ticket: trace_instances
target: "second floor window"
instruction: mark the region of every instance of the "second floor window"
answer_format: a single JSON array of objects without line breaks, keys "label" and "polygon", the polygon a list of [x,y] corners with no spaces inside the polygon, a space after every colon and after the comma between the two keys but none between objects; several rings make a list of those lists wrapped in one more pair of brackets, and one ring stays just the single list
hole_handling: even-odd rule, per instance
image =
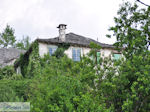
[{"label": "second floor window", "polygon": [[99,52],[97,52],[97,62],[99,63],[101,55],[101,53]]},{"label": "second floor window", "polygon": [[115,60],[119,60],[121,58],[121,54],[117,53],[114,53],[113,56],[114,61]]},{"label": "second floor window", "polygon": [[52,53],[53,55],[56,50],[57,50],[57,46],[50,46],[48,47],[50,56],[52,56]]},{"label": "second floor window", "polygon": [[81,49],[79,48],[73,48],[72,51],[72,57],[73,61],[80,61],[81,51]]}]

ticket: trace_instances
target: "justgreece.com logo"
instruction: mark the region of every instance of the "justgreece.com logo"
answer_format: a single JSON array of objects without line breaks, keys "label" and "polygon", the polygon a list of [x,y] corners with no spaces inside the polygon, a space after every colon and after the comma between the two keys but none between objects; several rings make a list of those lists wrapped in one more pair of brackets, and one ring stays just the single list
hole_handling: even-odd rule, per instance
[{"label": "justgreece.com logo", "polygon": [[30,102],[0,102],[0,112],[8,111],[11,112],[23,111],[28,112],[30,111]]}]

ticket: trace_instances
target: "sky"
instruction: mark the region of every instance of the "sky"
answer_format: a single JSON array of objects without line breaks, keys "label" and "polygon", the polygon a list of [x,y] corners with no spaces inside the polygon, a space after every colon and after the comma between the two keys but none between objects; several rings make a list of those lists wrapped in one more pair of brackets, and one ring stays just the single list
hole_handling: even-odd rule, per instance
[{"label": "sky", "polygon": [[[121,4],[123,0],[0,0],[0,32],[2,32],[4,28],[5,28],[7,24],[14,28],[17,39],[22,39],[23,36],[28,36],[32,39],[30,40],[34,40],[37,38],[52,38],[58,36],[58,30],[56,27],[60,24],[67,24],[67,28],[66,33],[72,32],[83,36],[88,37],[103,43],[112,44],[115,42],[115,38],[109,39],[104,35],[109,34],[108,29],[109,27],[114,25],[113,18],[117,15],[117,11],[119,8],[119,4]],[[140,0],[145,3],[150,4],[150,0]],[[130,0],[129,1],[133,2],[136,0]]]}]

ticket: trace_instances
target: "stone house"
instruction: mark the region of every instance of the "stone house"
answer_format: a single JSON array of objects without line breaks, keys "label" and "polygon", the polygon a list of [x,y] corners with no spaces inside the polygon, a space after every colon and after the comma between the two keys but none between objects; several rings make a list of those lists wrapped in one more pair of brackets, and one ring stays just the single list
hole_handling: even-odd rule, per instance
[{"label": "stone house", "polygon": [[101,46],[102,48],[98,53],[99,55],[97,56],[102,56],[107,57],[111,55],[113,55],[114,58],[118,59],[120,57],[120,53],[119,53],[115,50],[113,45],[112,45],[101,43],[90,38],[85,37],[80,35],[78,35],[74,33],[70,33],[66,34],[66,26],[68,26],[64,24],[60,24],[57,28],[59,29],[59,36],[54,38],[46,39],[37,39],[37,40],[39,44],[39,54],[42,58],[45,54],[49,53],[51,55],[55,52],[58,47],[58,44],[64,43],[68,43],[70,46],[64,53],[70,58],[74,60],[75,61],[80,61],[80,56],[86,55],[86,54],[90,52],[90,48],[89,46],[91,42],[93,42]]},{"label": "stone house", "polygon": [[0,67],[4,67],[10,65],[14,65],[14,63],[16,60],[17,59],[20,57],[20,54],[25,52],[25,50],[21,50],[14,48],[0,48]]},{"label": "stone house", "polygon": [[[66,26],[68,26],[64,24],[60,24],[57,28],[59,29],[59,36],[54,38],[44,39],[36,39],[33,43],[37,42],[38,44],[38,51],[37,51],[40,57],[44,57],[44,55],[49,53],[51,55],[56,51],[59,46],[59,45],[68,44],[69,44],[69,48],[64,51],[65,54],[74,61],[80,61],[80,58],[84,55],[85,55],[90,52],[91,48],[90,47],[90,43],[92,42],[97,44],[101,46],[102,48],[97,53],[97,57],[99,58],[103,56],[106,57],[111,56],[116,59],[120,58],[121,54],[117,51],[115,49],[113,45],[112,45],[101,43],[90,38],[75,34],[76,33],[67,33],[66,35]],[[24,54],[24,58],[30,57],[30,55],[34,48],[31,46],[28,51]],[[17,72],[20,73],[21,73],[20,62],[17,62],[15,66]],[[22,64],[24,64],[23,62]],[[22,68],[24,68],[23,66]]]}]

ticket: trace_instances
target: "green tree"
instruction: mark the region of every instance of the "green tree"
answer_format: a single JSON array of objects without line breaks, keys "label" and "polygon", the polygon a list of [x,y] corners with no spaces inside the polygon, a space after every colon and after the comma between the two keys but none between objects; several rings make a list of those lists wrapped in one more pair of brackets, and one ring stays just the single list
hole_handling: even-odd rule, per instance
[{"label": "green tree", "polygon": [[0,68],[0,79],[7,78],[13,76],[14,73],[15,75],[15,71],[13,66],[6,66],[2,68]]},{"label": "green tree", "polygon": [[127,2],[125,2],[121,7],[118,12],[118,17],[115,17],[114,20],[116,25],[110,28],[110,29],[108,30],[113,31],[114,34],[112,34],[116,37],[117,41],[115,44],[118,48],[124,48],[123,52],[127,59],[132,58],[133,53],[134,54],[138,54],[137,55],[142,52],[147,50],[149,46],[150,38],[150,15],[150,7],[149,7],[145,9],[140,9],[136,3],[133,6],[131,3]]},{"label": "green tree", "polygon": [[8,25],[7,25],[3,32],[0,34],[0,47],[6,48],[10,47],[14,47],[15,46],[16,38],[15,40],[16,37],[14,35],[14,29],[12,28]]},{"label": "green tree", "polygon": [[[75,112],[85,111],[96,112],[94,111],[102,112],[106,110],[102,105],[101,107],[100,102],[99,102],[95,99],[88,89],[86,84],[76,77],[75,73],[75,71],[73,75],[70,75],[71,71],[70,69],[76,64],[74,62],[72,66],[69,65],[73,62],[70,62],[71,60],[65,57],[61,59],[58,59],[54,57],[49,57],[49,60],[47,56],[46,57],[47,60],[43,59],[46,61],[46,64],[42,63],[44,64],[42,70],[42,75],[38,76],[35,80],[32,80],[33,83],[29,86],[30,90],[29,95],[30,96],[29,100],[31,103],[32,107],[31,111],[41,112],[45,112],[49,111],[56,112],[60,111],[61,112],[68,112],[77,111]],[[77,69],[77,66],[76,69],[80,70],[80,66],[79,65]],[[68,71],[69,73],[66,72]]]},{"label": "green tree", "polygon": [[24,37],[22,37],[24,38],[16,43],[16,48],[26,50],[28,50],[31,44],[30,39],[30,37],[28,36]]},{"label": "green tree", "polygon": [[[119,63],[115,63],[114,66],[116,65],[118,66],[117,71],[113,77],[109,86],[110,88],[112,85],[113,89],[110,91],[113,91],[112,94],[107,91],[105,91],[101,90],[101,91],[105,97],[105,102],[107,102],[107,106],[113,105],[114,109],[114,111],[121,112],[121,111],[128,112],[145,112],[150,110],[150,95],[149,97],[150,89],[150,84],[149,86],[150,80],[150,64],[149,66],[150,60],[150,51],[148,50],[150,37],[149,24],[150,26],[150,7],[149,7],[145,9],[141,9],[137,6],[136,2],[133,6],[130,2],[125,2],[121,7],[118,12],[118,17],[114,18],[115,22],[115,26],[112,27],[108,30],[113,31],[113,35],[116,36],[117,40],[118,41],[114,44],[118,47],[117,48],[121,50],[125,57],[125,60],[119,61]],[[103,88],[107,88],[107,83],[103,83]]]}]

